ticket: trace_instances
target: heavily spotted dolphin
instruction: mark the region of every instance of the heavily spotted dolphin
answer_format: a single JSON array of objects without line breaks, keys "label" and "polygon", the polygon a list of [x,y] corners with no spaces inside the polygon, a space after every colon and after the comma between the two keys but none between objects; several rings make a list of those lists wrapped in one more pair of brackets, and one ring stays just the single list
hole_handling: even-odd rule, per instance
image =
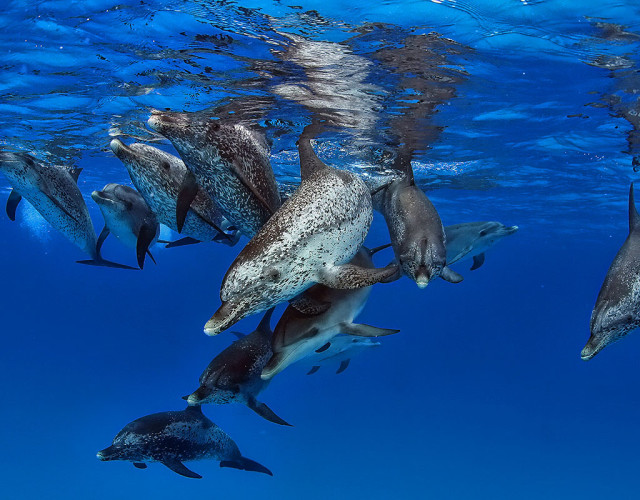
[{"label": "heavily spotted dolphin", "polygon": [[472,222],[453,225],[445,226],[446,242],[446,261],[448,266],[458,261],[463,260],[469,257],[473,257],[473,263],[471,270],[477,269],[484,263],[485,257],[484,252],[491,247],[501,239],[516,232],[519,226],[512,226],[508,227],[496,221],[490,221],[486,222]]},{"label": "heavily spotted dolphin", "polygon": [[[137,143],[127,145],[115,138],[110,144],[112,150],[125,166],[133,183],[157,217],[159,222],[178,232],[176,217],[177,198],[184,178],[188,171],[182,160],[157,148],[145,144]],[[229,225],[212,200],[202,189],[198,188],[196,195],[189,208],[181,232],[185,237],[200,241],[214,241],[233,246],[238,240],[239,236],[238,231],[225,232]]]},{"label": "heavily spotted dolphin", "polygon": [[[329,348],[333,337],[341,333],[365,337],[377,337],[396,333],[400,330],[384,329],[361,324],[354,324],[353,321],[362,310],[371,292],[371,286],[350,290],[333,289],[322,285],[316,285],[305,292],[304,296],[318,303],[325,303],[329,305],[327,310],[316,315],[307,315],[290,306],[285,311],[275,327],[272,343],[273,355],[262,372],[262,378],[268,380],[296,361],[315,352],[323,352]],[[372,252],[362,247],[351,262],[352,265],[364,268],[373,268]]]},{"label": "heavily spotted dolphin", "polygon": [[218,206],[225,217],[244,234],[250,238],[256,233],[279,207],[281,203],[275,177],[269,161],[269,150],[264,137],[245,126],[237,123],[228,123],[217,120],[203,119],[184,113],[155,112],[148,120],[149,127],[168,138],[179,153],[189,171],[183,180],[178,198],[176,211],[177,227],[181,230],[189,208],[200,186],[205,190]]},{"label": "heavily spotted dolphin", "polygon": [[591,317],[590,325],[591,335],[581,354],[581,358],[586,361],[592,358],[608,345],[620,339],[640,326],[640,216],[636,209],[634,199],[634,187],[631,183],[629,195],[629,235],[615,257],[607,273],[603,284],[598,295]]},{"label": "heavily spotted dolphin", "polygon": [[255,331],[248,335],[242,337],[215,357],[207,367],[200,377],[200,387],[190,395],[185,398],[190,405],[199,405],[207,403],[223,404],[233,402],[243,403],[265,419],[281,425],[290,425],[278,416],[265,404],[257,401],[256,396],[265,389],[269,382],[261,379],[262,370],[267,362],[272,356],[271,343],[272,332],[270,326],[270,320],[274,308],[268,310]]},{"label": "heavily spotted dolphin", "polygon": [[105,221],[105,225],[98,239],[97,250],[99,252],[107,236],[112,233],[126,246],[136,249],[137,260],[140,269],[143,269],[146,254],[148,254],[155,264],[155,260],[149,251],[149,247],[157,240],[159,233],[159,224],[155,215],[138,192],[130,187],[113,183],[105,185],[102,191],[93,191],[91,196],[101,210]]},{"label": "heavily spotted dolphin", "polygon": [[336,374],[340,374],[348,368],[351,358],[359,352],[374,347],[380,346],[382,344],[372,338],[359,337],[355,337],[347,335],[337,335],[331,339],[330,345],[327,349],[320,352],[315,352],[311,354],[306,358],[312,365],[307,375],[315,374],[320,368],[320,364],[326,364],[330,362],[339,363]]},{"label": "heavily spotted dolphin", "polygon": [[[298,142],[301,168],[301,184],[288,200],[245,247],[231,265],[223,279],[220,295],[222,305],[205,325],[205,334],[216,335],[250,314],[265,310],[281,302],[292,299],[315,283],[320,283],[333,288],[348,289],[365,287],[388,279],[398,272],[394,265],[383,269],[370,269],[347,263],[356,255],[367,234],[373,217],[371,197],[367,187],[359,177],[352,173],[327,166],[315,155],[308,136],[303,133]],[[297,308],[311,313],[326,309],[326,305],[309,305],[305,299],[293,301]]]},{"label": "heavily spotted dolphin", "polygon": [[89,256],[92,260],[80,261],[82,263],[101,266],[134,269],[134,268],[105,260],[101,257],[97,244],[96,234],[85,202],[77,185],[77,180],[81,170],[42,164],[30,155],[23,153],[1,152],[0,157],[0,170],[7,178],[13,187],[8,200],[6,210],[10,219],[15,220],[17,206],[23,197],[57,230]]},{"label": "heavily spotted dolphin", "polygon": [[135,420],[127,425],[116,435],[111,446],[97,453],[97,457],[103,461],[121,460],[133,462],[134,466],[141,469],[147,468],[146,462],[159,462],[178,474],[191,478],[199,478],[203,477],[184,466],[183,461],[190,461],[208,459],[220,460],[220,467],[229,467],[272,475],[271,471],[254,461],[242,456],[235,442],[221,429],[203,414],[200,406],[189,406],[181,411],[170,411],[152,414]]}]

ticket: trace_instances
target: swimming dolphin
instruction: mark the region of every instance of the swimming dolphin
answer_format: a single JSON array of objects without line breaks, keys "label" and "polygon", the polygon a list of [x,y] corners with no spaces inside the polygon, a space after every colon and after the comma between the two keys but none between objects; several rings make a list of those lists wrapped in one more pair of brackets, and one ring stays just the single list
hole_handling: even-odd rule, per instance
[{"label": "swimming dolphin", "polygon": [[403,274],[414,280],[420,288],[426,287],[431,280],[439,276],[449,282],[456,283],[462,281],[463,277],[451,269],[447,265],[444,229],[440,218],[434,206],[421,189],[415,184],[412,167],[409,160],[403,160],[399,164],[405,175],[391,183],[375,195],[376,207],[383,215],[387,223],[396,259]]},{"label": "swimming dolphin", "polygon": [[130,269],[134,268],[105,260],[101,257],[97,244],[96,234],[85,202],[76,182],[82,169],[47,165],[42,164],[26,153],[1,152],[0,157],[0,171],[7,177],[13,188],[9,196],[6,208],[7,214],[11,220],[15,220],[17,206],[23,197],[57,230],[89,256],[92,260],[78,261],[85,264]]},{"label": "swimming dolphin", "polygon": [[136,249],[137,260],[140,269],[143,269],[146,253],[156,263],[148,248],[155,243],[159,234],[159,224],[155,215],[138,192],[130,187],[113,183],[105,185],[102,191],[93,191],[91,196],[101,210],[105,221],[105,225],[97,241],[97,249],[99,253],[107,236],[112,232],[124,245]]},{"label": "swimming dolphin", "polygon": [[270,319],[274,308],[268,310],[255,331],[248,335],[241,338],[225,349],[212,360],[200,377],[200,387],[190,395],[185,398],[190,405],[199,405],[207,403],[214,403],[221,404],[233,402],[243,403],[264,418],[272,422],[282,425],[290,425],[274,413],[267,405],[256,400],[256,396],[265,389],[269,382],[262,380],[260,376],[263,368],[272,355]]},{"label": "swimming dolphin", "polygon": [[484,263],[485,257],[484,252],[504,237],[513,234],[518,230],[518,226],[512,226],[508,227],[496,221],[490,221],[486,222],[472,222],[453,225],[445,226],[446,242],[446,258],[447,266],[472,256],[473,260],[472,271],[478,268]]},{"label": "swimming dolphin", "polygon": [[[298,143],[301,168],[301,184],[288,200],[249,242],[231,265],[223,279],[220,295],[222,305],[205,325],[205,334],[216,335],[250,314],[265,310],[283,301],[292,299],[315,283],[320,283],[333,288],[346,289],[361,288],[387,279],[398,272],[394,265],[383,269],[373,269],[347,264],[355,255],[364,241],[373,217],[370,193],[361,179],[353,173],[326,166],[316,155],[304,131]],[[298,309],[308,313],[316,313],[327,305],[310,305],[304,298],[293,302]]]},{"label": "swimming dolphin", "polygon": [[145,469],[147,462],[159,462],[180,475],[191,478],[199,478],[203,477],[184,466],[183,461],[215,459],[220,461],[220,467],[229,467],[273,475],[267,468],[256,462],[242,456],[235,442],[221,429],[203,414],[200,406],[189,406],[181,411],[169,411],[147,415],[128,424],[116,435],[111,446],[97,453],[98,459],[105,461],[120,460],[131,461],[136,468]]},{"label": "swimming dolphin", "polygon": [[[159,222],[178,232],[176,210],[178,195],[184,178],[188,171],[182,160],[157,148],[145,144],[137,143],[126,145],[118,139],[113,139],[110,144],[112,150],[125,166],[133,183],[157,217]],[[200,241],[214,241],[232,246],[239,240],[238,231],[225,232],[229,225],[212,199],[199,187],[187,213],[181,233],[185,237]]]},{"label": "swimming dolphin", "polygon": [[607,273],[603,284],[598,295],[591,317],[590,326],[591,335],[581,354],[581,358],[586,361],[591,359],[608,345],[620,339],[640,326],[640,216],[636,209],[634,199],[634,187],[631,183],[629,195],[629,235],[615,257]]},{"label": "swimming dolphin", "polygon": [[351,358],[360,351],[381,345],[381,343],[372,338],[358,337],[340,334],[332,338],[328,348],[319,353],[315,352],[311,354],[306,358],[312,365],[307,375],[315,374],[320,368],[320,365],[330,362],[340,362],[339,366],[335,374],[340,374],[348,368]]},{"label": "swimming dolphin", "polygon": [[[273,356],[262,371],[262,378],[268,380],[293,363],[315,352],[323,352],[329,348],[333,337],[341,333],[365,337],[377,337],[396,333],[400,330],[384,329],[361,324],[354,324],[353,321],[362,310],[371,292],[371,286],[348,290],[333,289],[322,285],[316,285],[305,292],[304,296],[318,303],[325,303],[329,305],[327,310],[316,315],[309,315],[302,313],[292,306],[288,306],[275,327],[272,343]],[[351,262],[352,265],[364,268],[373,268],[372,252],[362,247]]]},{"label": "swimming dolphin", "polygon": [[225,217],[246,236],[251,238],[280,206],[279,192],[269,158],[269,149],[263,136],[241,124],[198,118],[192,114],[182,113],[154,112],[148,121],[150,127],[169,139],[179,153],[189,171],[183,180],[177,201],[176,213],[177,227],[181,231],[188,210],[200,185],[216,203]]}]

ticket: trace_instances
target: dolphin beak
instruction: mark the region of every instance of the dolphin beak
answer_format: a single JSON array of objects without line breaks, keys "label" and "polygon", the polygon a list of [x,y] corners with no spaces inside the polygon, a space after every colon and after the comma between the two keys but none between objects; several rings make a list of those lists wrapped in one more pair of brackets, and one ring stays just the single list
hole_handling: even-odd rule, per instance
[{"label": "dolphin beak", "polygon": [[588,361],[591,359],[603,349],[604,345],[598,345],[598,342],[591,338],[582,350],[580,355],[583,361]]},{"label": "dolphin beak", "polygon": [[110,143],[110,147],[112,151],[116,156],[120,156],[124,153],[128,151],[128,148],[121,140],[117,139],[113,139]]},{"label": "dolphin beak", "polygon": [[520,228],[516,225],[506,228],[506,231],[508,235],[515,233]]},{"label": "dolphin beak", "polygon": [[237,322],[245,317],[249,309],[248,303],[234,303],[230,301],[225,301],[204,326],[204,332],[210,336],[214,336],[224,331]]},{"label": "dolphin beak", "polygon": [[415,281],[417,285],[420,289],[424,289],[428,285],[430,280],[428,275],[427,270],[424,266],[420,266],[415,274]]},{"label": "dolphin beak", "polygon": [[91,192],[91,196],[94,201],[99,204],[102,203],[109,201],[102,191],[96,191],[98,190]]},{"label": "dolphin beak", "polygon": [[97,456],[98,460],[105,461],[109,460],[109,455],[110,455],[113,448],[113,446],[111,446],[107,448],[98,452],[96,456]]},{"label": "dolphin beak", "polygon": [[150,128],[155,131],[161,133],[163,122],[162,116],[156,111],[155,110],[149,119],[148,119],[147,123]]}]

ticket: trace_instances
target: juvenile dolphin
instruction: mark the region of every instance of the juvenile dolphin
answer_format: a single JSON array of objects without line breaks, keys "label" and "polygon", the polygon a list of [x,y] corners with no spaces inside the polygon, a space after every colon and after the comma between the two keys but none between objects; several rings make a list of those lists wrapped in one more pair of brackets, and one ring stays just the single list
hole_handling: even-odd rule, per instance
[{"label": "juvenile dolphin", "polygon": [[148,248],[155,243],[159,234],[159,224],[155,215],[138,192],[130,187],[113,183],[105,185],[102,191],[93,191],[91,196],[100,209],[106,222],[97,242],[97,251],[99,252],[107,236],[112,233],[126,246],[136,249],[137,260],[140,269],[143,269],[146,253],[156,263]]},{"label": "juvenile dolphin", "polygon": [[590,327],[591,335],[581,354],[581,358],[586,361],[592,358],[608,345],[620,339],[640,326],[640,216],[636,209],[634,199],[634,187],[631,183],[629,195],[629,232],[628,236],[612,262],[599,293],[591,316]]},{"label": "juvenile dolphin", "polygon": [[[137,143],[126,145],[118,139],[113,139],[110,144],[112,150],[125,166],[133,183],[157,217],[159,222],[178,232],[176,210],[178,195],[184,178],[188,171],[182,160],[157,148],[145,144]],[[199,187],[187,213],[181,232],[185,237],[200,241],[214,241],[232,246],[238,241],[239,235],[237,231],[225,232],[229,225],[213,201],[202,189]]]},{"label": "juvenile dolphin", "polygon": [[[223,279],[220,295],[222,304],[205,326],[205,334],[215,335],[252,313],[263,311],[283,301],[292,299],[315,283],[320,283],[333,288],[348,289],[365,287],[387,279],[398,272],[394,265],[383,269],[369,269],[346,263],[354,257],[365,239],[373,217],[370,193],[361,179],[353,173],[329,167],[319,160],[311,146],[309,138],[303,134],[298,142],[302,183],[289,199],[249,242],[231,265]],[[296,307],[309,313],[318,312],[317,306],[310,306],[303,300],[296,300]],[[320,310],[327,305],[319,305]]]},{"label": "juvenile dolphin", "polygon": [[365,350],[381,345],[381,343],[370,338],[360,337],[355,337],[347,335],[337,335],[331,339],[330,346],[325,350],[319,353],[315,352],[311,354],[307,358],[313,365],[307,374],[308,375],[314,374],[320,369],[320,365],[330,363],[328,362],[340,363],[335,374],[339,374],[348,368],[351,358],[359,352]]},{"label": "juvenile dolphin", "polygon": [[472,222],[453,225],[445,226],[446,242],[446,258],[447,266],[472,256],[473,260],[472,271],[478,268],[484,263],[485,257],[484,252],[491,247],[501,239],[516,232],[519,226],[512,226],[508,227],[496,221],[489,221],[487,222]]},{"label": "juvenile dolphin", "polygon": [[214,459],[220,461],[220,467],[229,467],[272,475],[271,471],[254,461],[242,456],[235,442],[221,429],[203,414],[200,406],[189,406],[181,411],[169,411],[147,415],[128,424],[116,435],[111,446],[97,453],[97,458],[103,461],[121,460],[133,462],[136,468],[145,469],[147,462],[159,462],[178,474],[191,478],[199,478],[203,477],[184,466],[183,461]]},{"label": "juvenile dolphin", "polygon": [[248,335],[241,338],[225,349],[212,360],[200,377],[200,387],[190,395],[185,398],[190,405],[199,405],[207,403],[221,404],[235,402],[243,403],[265,419],[281,425],[290,425],[274,413],[267,405],[256,400],[256,396],[268,385],[269,381],[262,380],[260,376],[263,368],[272,355],[270,319],[274,308],[268,310],[255,331]]},{"label": "juvenile dolphin", "polygon": [[241,124],[198,118],[192,114],[182,113],[154,112],[148,121],[150,127],[169,139],[179,153],[189,171],[183,180],[177,201],[176,215],[177,226],[180,231],[190,206],[200,185],[215,202],[225,217],[246,236],[251,238],[280,206],[279,192],[269,158],[269,149],[263,136]]},{"label": "juvenile dolphin", "polygon": [[420,188],[416,186],[410,161],[407,159],[400,162],[400,167],[405,175],[391,183],[375,195],[376,199],[376,207],[383,215],[387,223],[396,259],[403,274],[414,280],[420,288],[426,287],[431,280],[439,276],[449,282],[456,283],[462,281],[463,277],[447,266],[444,228],[435,207]]},{"label": "juvenile dolphin", "polygon": [[135,268],[103,260],[97,247],[97,239],[87,206],[77,185],[77,179],[82,169],[45,165],[26,153],[0,152],[0,171],[7,177],[13,188],[9,196],[6,208],[7,214],[11,220],[15,220],[17,206],[23,197],[35,208],[52,227],[60,232],[70,241],[91,257],[91,260],[81,261],[86,264],[131,269]]},{"label": "juvenile dolphin", "polygon": [[[321,285],[316,285],[305,292],[304,296],[316,302],[329,304],[328,310],[316,315],[307,315],[289,305],[275,327],[272,343],[273,356],[262,371],[262,378],[268,380],[293,363],[315,352],[322,352],[330,348],[332,339],[339,333],[365,337],[377,337],[396,333],[400,330],[384,329],[361,324],[354,324],[353,321],[362,310],[371,292],[371,286],[349,290],[334,289]],[[351,262],[352,265],[364,268],[373,268],[372,253],[363,246]]]}]

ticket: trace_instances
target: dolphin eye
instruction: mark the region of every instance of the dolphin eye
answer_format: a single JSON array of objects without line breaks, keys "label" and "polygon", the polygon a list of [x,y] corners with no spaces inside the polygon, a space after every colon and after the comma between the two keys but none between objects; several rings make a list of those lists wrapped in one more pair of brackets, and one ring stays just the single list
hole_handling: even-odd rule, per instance
[{"label": "dolphin eye", "polygon": [[271,268],[266,271],[265,276],[268,280],[275,282],[279,280],[281,275],[279,271],[275,268]]},{"label": "dolphin eye", "polygon": [[487,230],[482,230],[479,232],[479,236],[482,237],[486,235],[487,234]]},{"label": "dolphin eye", "polygon": [[170,170],[170,167],[169,162],[165,161],[162,161],[160,165],[162,169],[166,170]]}]

